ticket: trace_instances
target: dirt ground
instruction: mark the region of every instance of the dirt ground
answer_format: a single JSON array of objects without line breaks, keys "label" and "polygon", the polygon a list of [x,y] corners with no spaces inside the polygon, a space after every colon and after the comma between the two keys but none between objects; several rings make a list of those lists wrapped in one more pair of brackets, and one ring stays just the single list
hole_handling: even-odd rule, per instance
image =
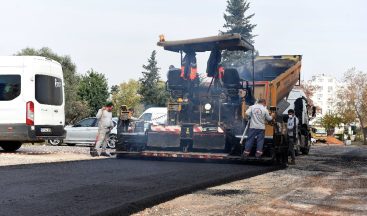
[{"label": "dirt ground", "polygon": [[145,210],[134,215],[136,216],[157,215],[269,215],[367,215],[367,146],[314,145],[309,156],[301,156],[297,158],[297,165],[290,166],[286,169],[223,185],[206,189],[184,196],[180,197]]}]

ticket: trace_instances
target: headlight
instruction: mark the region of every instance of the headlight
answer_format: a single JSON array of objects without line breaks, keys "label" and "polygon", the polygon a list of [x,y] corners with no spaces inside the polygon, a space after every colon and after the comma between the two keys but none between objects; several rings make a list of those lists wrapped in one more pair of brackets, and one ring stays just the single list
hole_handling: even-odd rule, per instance
[{"label": "headlight", "polygon": [[211,104],[207,103],[207,105],[206,103],[204,107],[206,111],[209,111],[211,108]]}]

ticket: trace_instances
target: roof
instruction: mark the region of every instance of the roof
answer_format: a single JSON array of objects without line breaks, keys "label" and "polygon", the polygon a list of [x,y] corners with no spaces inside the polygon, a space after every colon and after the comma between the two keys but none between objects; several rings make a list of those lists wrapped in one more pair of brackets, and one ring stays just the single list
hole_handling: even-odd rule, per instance
[{"label": "roof", "polygon": [[249,42],[242,38],[240,34],[226,34],[222,35],[200,38],[184,40],[170,41],[166,41],[158,42],[157,45],[164,47],[165,50],[176,52],[184,51],[185,52],[200,52],[211,51],[216,48],[220,50],[230,50],[234,51],[241,50],[243,51],[254,50],[254,48]]}]

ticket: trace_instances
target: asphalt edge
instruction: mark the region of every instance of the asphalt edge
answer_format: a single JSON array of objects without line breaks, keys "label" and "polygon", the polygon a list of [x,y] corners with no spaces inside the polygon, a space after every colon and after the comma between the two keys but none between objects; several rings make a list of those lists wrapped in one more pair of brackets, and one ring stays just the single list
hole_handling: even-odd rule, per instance
[{"label": "asphalt edge", "polygon": [[281,166],[272,166],[265,169],[261,169],[257,171],[252,171],[245,173],[235,174],[218,179],[209,180],[203,181],[193,185],[186,186],[172,190],[166,191],[150,196],[145,197],[122,205],[102,211],[91,215],[96,216],[121,216],[130,215],[136,213],[145,209],[156,205],[193,192],[207,188],[212,187],[231,182],[248,178],[279,170],[285,168]]}]

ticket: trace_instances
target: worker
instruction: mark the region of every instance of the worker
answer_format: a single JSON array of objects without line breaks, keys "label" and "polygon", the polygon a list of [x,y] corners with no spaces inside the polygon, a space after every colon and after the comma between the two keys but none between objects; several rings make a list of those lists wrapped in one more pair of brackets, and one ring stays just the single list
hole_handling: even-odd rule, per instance
[{"label": "worker", "polygon": [[250,153],[254,142],[256,137],[257,143],[257,148],[255,156],[260,158],[263,153],[263,148],[265,133],[265,125],[266,121],[271,121],[273,118],[274,113],[271,116],[266,108],[266,100],[264,99],[259,99],[257,103],[257,104],[251,106],[247,109],[246,114],[250,119],[248,120],[250,121],[249,126],[248,133],[248,137],[245,144],[245,149],[243,153],[243,157],[247,157]]},{"label": "worker", "polygon": [[[96,116],[98,120],[98,132],[96,142],[93,150],[92,148],[90,152],[92,156],[105,156],[110,157],[111,155],[110,153],[106,152],[107,142],[108,137],[110,132],[114,126],[114,124],[112,120],[112,112],[113,106],[112,102],[108,102],[105,106],[100,109],[99,110]],[[99,153],[100,148],[102,148],[101,153]]]},{"label": "worker", "polygon": [[288,112],[287,131],[287,138],[289,147],[289,151],[291,158],[291,162],[288,164],[293,165],[295,165],[295,153],[294,146],[297,140],[298,129],[297,131],[297,129],[299,122],[298,118],[295,116],[295,112],[293,109],[289,109]]},{"label": "worker", "polygon": [[128,110],[126,105],[121,105],[120,107],[120,111],[118,123],[118,129],[122,129],[122,132],[128,132],[128,128],[131,120],[132,114],[131,110],[133,109]]},{"label": "worker", "polygon": [[188,52],[185,56],[182,61],[181,69],[181,73],[180,77],[186,80],[190,80],[192,81],[198,78],[197,69],[196,53],[194,52]]}]

